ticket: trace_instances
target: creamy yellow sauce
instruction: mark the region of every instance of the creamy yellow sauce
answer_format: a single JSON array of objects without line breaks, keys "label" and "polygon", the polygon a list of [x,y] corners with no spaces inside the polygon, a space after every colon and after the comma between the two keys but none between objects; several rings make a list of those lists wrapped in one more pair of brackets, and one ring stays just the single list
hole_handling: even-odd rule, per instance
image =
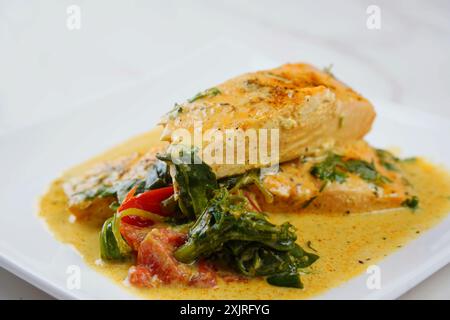
[{"label": "creamy yellow sauce", "polygon": [[92,222],[70,222],[69,213],[66,207],[66,198],[62,188],[62,183],[66,177],[79,174],[98,163],[137,151],[144,152],[151,146],[159,144],[159,130],[155,130],[134,138],[91,160],[66,172],[61,178],[53,182],[49,190],[43,197],[40,204],[40,215],[47,223],[50,229],[58,240],[73,245],[82,256],[88,265],[137,295],[149,299],[301,299],[313,297],[341,284],[353,277],[364,272],[368,266],[375,263],[394,251],[399,249],[443,219],[450,210],[450,177],[444,169],[419,160],[401,165],[408,179],[414,186],[420,199],[420,209],[414,212],[407,208],[362,214],[269,214],[270,219],[275,223],[290,222],[298,228],[298,243],[306,249],[308,240],[321,258],[311,266],[308,274],[302,276],[304,290],[270,286],[263,279],[253,279],[246,283],[238,282],[228,283],[220,282],[216,288],[207,289],[183,287],[133,288],[126,284],[127,273],[131,263],[111,263],[99,264],[99,231],[101,226]]}]

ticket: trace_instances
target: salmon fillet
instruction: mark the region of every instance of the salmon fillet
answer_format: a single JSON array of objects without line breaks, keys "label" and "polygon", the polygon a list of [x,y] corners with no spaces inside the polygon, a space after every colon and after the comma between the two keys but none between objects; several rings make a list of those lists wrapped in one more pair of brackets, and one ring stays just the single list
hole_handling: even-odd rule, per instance
[{"label": "salmon fillet", "polygon": [[345,181],[338,181],[326,182],[314,176],[311,171],[314,166],[324,161],[324,157],[298,159],[282,164],[279,173],[263,178],[263,185],[274,197],[273,203],[266,202],[263,195],[255,188],[251,188],[256,195],[258,203],[266,212],[319,212],[352,213],[366,212],[401,207],[403,202],[413,194],[412,187],[404,177],[399,167],[394,168],[394,162],[385,163],[385,159],[380,157],[380,153],[385,151],[378,151],[369,146],[365,141],[361,141],[349,142],[336,145],[330,152],[341,155],[343,159],[360,160],[372,165],[382,179],[381,181],[368,181],[355,173],[346,173]]},{"label": "salmon fillet", "polygon": [[[287,64],[275,69],[245,74],[232,79],[199,94],[185,103],[176,105],[173,111],[167,114],[160,123],[164,128],[161,139],[177,145],[182,138],[176,129],[186,129],[193,135],[195,123],[201,123],[203,132],[212,129],[222,132],[229,130],[241,133],[249,129],[279,129],[279,158],[277,162],[282,163],[316,151],[332,147],[336,142],[362,139],[370,129],[375,116],[374,109],[370,102],[328,73],[317,69],[310,65],[299,63],[297,64]],[[247,151],[245,162],[241,164],[227,164],[204,161],[212,167],[218,178],[239,174],[254,168],[261,167],[267,164],[260,161],[252,164]],[[205,143],[200,144],[191,141],[191,144],[196,145],[205,152]],[[227,141],[225,136],[221,142],[225,151]],[[269,138],[269,150],[273,150],[271,142]]]},{"label": "salmon fillet", "polygon": [[100,164],[87,171],[84,175],[69,178],[63,185],[64,191],[68,198],[68,210],[79,219],[88,219],[93,218],[103,222],[106,218],[110,217],[114,212],[109,206],[116,201],[116,197],[102,194],[105,189],[127,181],[145,179],[150,169],[156,161],[156,153],[163,150],[160,148],[153,148],[144,154],[136,153],[129,156],[121,157],[112,161],[108,161]]}]

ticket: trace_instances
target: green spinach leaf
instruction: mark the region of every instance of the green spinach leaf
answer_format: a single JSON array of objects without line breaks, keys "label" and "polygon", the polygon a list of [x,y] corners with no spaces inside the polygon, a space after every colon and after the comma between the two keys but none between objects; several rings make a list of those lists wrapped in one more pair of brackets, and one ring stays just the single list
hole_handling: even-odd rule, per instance
[{"label": "green spinach leaf", "polygon": [[257,242],[273,249],[285,251],[292,249],[294,247],[296,239],[295,229],[291,224],[285,223],[279,226],[274,225],[268,221],[265,215],[261,213],[249,212],[246,207],[247,204],[244,198],[230,195],[226,189],[219,190],[214,198],[190,230],[187,242],[175,251],[175,256],[179,261],[187,263],[194,261],[201,257],[206,257],[215,252],[220,251],[226,242],[234,240]]},{"label": "green spinach leaf", "polygon": [[199,159],[194,148],[179,146],[178,151],[156,156],[160,159],[164,161],[174,168],[174,172],[173,179],[177,186],[178,192],[178,204],[184,216],[192,219],[199,216],[203,212],[218,186],[216,178],[210,167]]}]

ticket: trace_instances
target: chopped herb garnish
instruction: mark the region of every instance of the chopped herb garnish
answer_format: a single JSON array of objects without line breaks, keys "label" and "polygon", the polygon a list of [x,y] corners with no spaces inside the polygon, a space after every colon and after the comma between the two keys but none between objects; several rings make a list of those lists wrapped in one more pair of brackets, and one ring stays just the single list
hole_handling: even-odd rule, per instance
[{"label": "chopped herb garnish", "polygon": [[381,184],[391,182],[390,179],[380,174],[376,169],[373,163],[369,163],[363,160],[349,160],[345,162],[346,167],[349,172],[354,173],[358,175],[363,179],[369,182],[372,182],[377,184]]},{"label": "chopped herb garnish", "polygon": [[[386,177],[381,175],[376,169],[373,163],[369,163],[363,160],[358,160],[352,159],[348,160],[344,160],[342,156],[330,153],[324,161],[313,166],[310,172],[314,176],[319,179],[328,182],[337,182],[342,183],[346,181],[347,173],[352,173],[356,174],[366,181],[377,184],[383,184],[391,181]],[[323,190],[324,186],[320,189]]]},{"label": "chopped herb garnish", "polygon": [[173,119],[177,117],[177,116],[183,112],[183,109],[181,104],[175,103],[174,107],[165,115],[170,119]]},{"label": "chopped herb garnish", "polygon": [[414,197],[409,198],[402,202],[402,206],[407,207],[414,211],[415,210],[419,207],[419,198],[416,196],[412,196]]},{"label": "chopped herb garnish", "polygon": [[308,207],[317,197],[318,196],[314,196],[312,197],[303,203],[305,204],[302,205],[302,209],[304,209]]},{"label": "chopped herb garnish", "polygon": [[321,180],[334,182],[335,181],[341,183],[345,182],[347,175],[344,170],[345,170],[345,166],[342,160],[341,156],[334,154],[329,154],[326,159],[322,162],[312,167],[311,172],[312,175]]},{"label": "chopped herb garnish", "polygon": [[308,248],[315,252],[317,252],[317,250],[312,247],[312,242],[311,241],[307,241],[306,245],[307,245]]},{"label": "chopped herb garnish", "polygon": [[396,157],[391,153],[385,150],[379,149],[377,149],[376,152],[382,166],[391,171],[398,171],[398,167],[394,164],[400,161],[400,159]]},{"label": "chopped herb garnish", "polygon": [[79,201],[89,201],[98,198],[102,198],[115,197],[119,204],[122,202],[126,195],[134,186],[138,186],[137,192],[141,194],[146,182],[142,180],[131,179],[127,180],[120,181],[113,185],[102,185],[95,189],[91,189],[79,192],[73,195],[79,199]]},{"label": "chopped herb garnish", "polygon": [[187,101],[190,103],[191,103],[197,100],[207,97],[213,97],[221,93],[221,91],[217,88],[213,87],[197,94],[192,98]]}]

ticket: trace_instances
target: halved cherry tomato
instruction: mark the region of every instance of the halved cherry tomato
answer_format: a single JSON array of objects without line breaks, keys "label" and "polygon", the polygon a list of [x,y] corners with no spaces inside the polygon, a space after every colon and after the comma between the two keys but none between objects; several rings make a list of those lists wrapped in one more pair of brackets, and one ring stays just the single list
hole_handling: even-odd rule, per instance
[{"label": "halved cherry tomato", "polygon": [[165,215],[161,208],[161,202],[166,199],[173,195],[174,191],[173,185],[168,187],[160,188],[161,189],[150,190],[136,196],[134,196],[136,189],[134,188],[128,193],[125,199],[121,205],[118,210],[120,212],[126,209],[133,208],[139,209],[160,215]]}]

